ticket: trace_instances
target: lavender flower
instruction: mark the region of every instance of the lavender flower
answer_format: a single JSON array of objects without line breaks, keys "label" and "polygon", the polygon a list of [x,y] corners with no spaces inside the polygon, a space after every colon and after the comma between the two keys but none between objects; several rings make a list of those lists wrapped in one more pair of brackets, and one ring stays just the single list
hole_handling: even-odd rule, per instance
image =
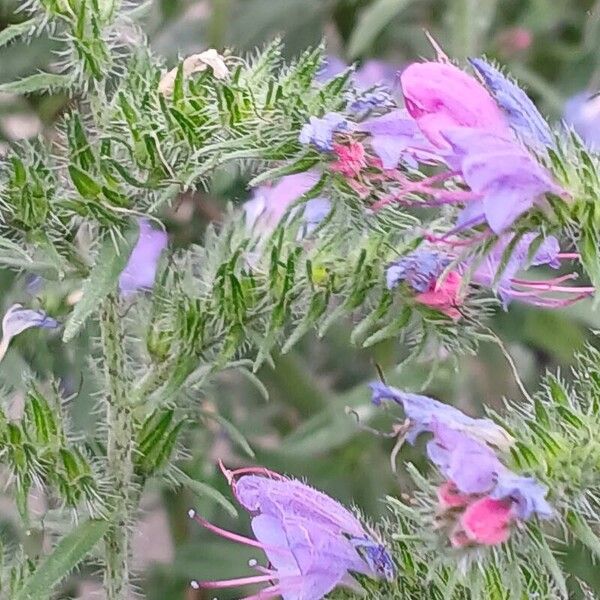
[{"label": "lavender flower", "polygon": [[157,267],[160,257],[168,242],[167,233],[161,230],[154,229],[149,221],[145,219],[139,219],[139,235],[138,240],[129,258],[128,262],[119,279],[119,288],[122,294],[127,296],[141,289],[151,289],[154,285]]},{"label": "lavender flower", "polygon": [[253,599],[273,597],[279,595],[289,600],[320,600],[339,585],[358,585],[349,574],[355,573],[392,579],[395,575],[395,568],[387,551],[368,535],[361,523],[345,508],[324,494],[296,480],[288,479],[265,470],[249,468],[225,473],[240,504],[252,514],[252,527],[256,540],[250,539],[219,529],[197,516],[194,510],[189,515],[203,526],[226,538],[262,549],[268,557],[270,568],[257,567],[261,575],[231,580],[211,582],[191,582],[194,588],[216,589],[267,582],[269,586],[249,598]]},{"label": "lavender flower", "polygon": [[[282,177],[275,185],[266,185],[260,186],[253,191],[252,198],[243,205],[246,216],[246,222],[249,228],[257,229],[263,232],[267,232],[275,228],[293,203],[315,186],[319,178],[319,173],[312,171]],[[325,216],[329,213],[331,206],[329,200],[323,197],[317,197],[308,201],[304,208],[303,219],[305,224],[302,237],[312,232]],[[293,218],[295,210],[289,215]]]},{"label": "lavender flower", "polygon": [[474,58],[469,61],[483,79],[488,89],[504,113],[510,126],[524,139],[525,143],[535,146],[553,146],[554,144],[551,131],[547,123],[525,92],[517,85],[506,77],[498,70],[483,59]]},{"label": "lavender flower", "polygon": [[416,292],[427,292],[442,274],[451,261],[448,256],[434,251],[418,249],[414,251],[391,264],[386,271],[386,279],[388,289],[393,289],[402,282],[406,282]]},{"label": "lavender flower", "polygon": [[416,167],[418,162],[437,162],[441,160],[439,150],[429,142],[420,129],[416,121],[409,115],[405,109],[398,109],[381,116],[368,119],[357,126],[360,130],[370,134],[370,142],[374,152],[380,158],[384,169],[394,169],[401,160],[412,167]]},{"label": "lavender flower", "polygon": [[561,253],[558,241],[552,236],[545,238],[531,256],[531,244],[540,237],[533,232],[524,235],[515,245],[502,273],[498,275],[504,252],[514,237],[513,233],[502,236],[474,271],[472,281],[491,288],[498,277],[496,287],[506,309],[510,301],[515,300],[546,308],[558,308],[567,306],[594,293],[594,288],[589,286],[562,285],[567,281],[578,278],[577,273],[573,272],[552,278],[541,279],[519,278],[517,273],[531,266],[545,265],[555,268],[560,267],[562,258],[578,258],[577,254]]},{"label": "lavender flower", "polygon": [[445,424],[442,420],[438,420],[434,417],[431,427],[435,437],[427,443],[427,452],[429,459],[433,462],[448,481],[452,481],[461,493],[468,494],[482,494],[490,492],[494,487],[499,475],[506,469],[488,446],[459,430]]},{"label": "lavender flower", "polygon": [[52,318],[47,316],[44,312],[24,308],[19,304],[13,304],[7,311],[2,321],[2,337],[0,341],[0,361],[3,359],[7,351],[11,340],[16,336],[27,329],[34,327],[50,329],[56,329],[60,324]]},{"label": "lavender flower", "polygon": [[493,444],[501,448],[509,448],[513,441],[508,434],[498,425],[489,419],[469,417],[457,408],[428,397],[399,390],[379,382],[374,382],[370,384],[372,392],[372,401],[377,407],[385,400],[390,400],[403,406],[406,415],[410,422],[407,439],[412,445],[420,433],[428,431],[432,432],[434,427],[445,426],[460,432],[465,432],[476,439]]},{"label": "lavender flower", "polygon": [[321,151],[328,152],[333,150],[333,135],[337,132],[350,130],[350,124],[342,114],[331,112],[326,114],[321,118],[311,116],[309,123],[305,124],[302,129],[299,137],[299,141],[304,144],[312,144]]},{"label": "lavender flower", "polygon": [[452,147],[454,154],[453,162],[458,165],[465,181],[473,191],[473,198],[468,201],[468,206],[459,223],[464,226],[486,221],[495,233],[500,233],[512,225],[515,220],[535,205],[543,202],[545,194],[550,193],[564,197],[565,191],[553,181],[551,174],[534,159],[518,142],[504,138],[482,130],[461,127],[445,130],[442,134]]},{"label": "lavender flower", "polygon": [[574,128],[584,141],[591,149],[596,151],[600,150],[600,93],[581,92],[568,100],[564,107],[563,118],[566,123]]}]

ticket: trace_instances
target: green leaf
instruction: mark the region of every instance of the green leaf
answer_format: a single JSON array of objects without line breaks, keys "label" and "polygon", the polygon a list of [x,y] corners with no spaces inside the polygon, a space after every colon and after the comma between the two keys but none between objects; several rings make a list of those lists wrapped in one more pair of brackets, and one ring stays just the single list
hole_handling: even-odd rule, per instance
[{"label": "green leaf", "polygon": [[0,84],[0,92],[7,93],[23,94],[53,92],[52,91],[68,89],[73,85],[74,81],[72,75],[68,74],[39,73],[11,82]]},{"label": "green leaf", "polygon": [[0,32],[0,47],[7,45],[9,43],[16,38],[27,34],[37,23],[36,17],[22,22],[10,25]]},{"label": "green leaf", "polygon": [[203,498],[208,497],[214,500],[228,512],[233,517],[237,517],[237,511],[235,507],[225,496],[208,484],[195,480],[179,469],[175,467],[174,474],[175,478],[180,484],[189,488],[194,493]]},{"label": "green leaf", "polygon": [[371,45],[387,24],[402,10],[408,5],[410,0],[377,0],[361,13],[358,23],[351,36],[348,45],[348,55],[350,59],[355,59],[364,53]]},{"label": "green leaf", "polygon": [[68,168],[71,179],[77,190],[82,197],[88,199],[94,199],[98,197],[102,191],[102,186],[84,171],[72,164]]},{"label": "green leaf", "polygon": [[59,542],[51,554],[47,556],[31,577],[27,579],[24,586],[12,600],[27,600],[48,597],[49,592],[81,562],[106,533],[110,525],[110,521],[98,520],[89,520],[80,524],[70,533]]},{"label": "green leaf", "polygon": [[97,310],[100,302],[110,293],[116,289],[118,278],[125,266],[137,239],[137,231],[135,236],[132,232],[117,239],[116,244],[110,236],[106,238],[88,278],[83,284],[82,297],[76,305],[65,325],[63,341],[68,342],[74,338],[92,313]]},{"label": "green leaf", "polygon": [[565,516],[571,533],[590,550],[592,551],[597,558],[600,558],[600,540],[597,534],[583,517],[571,511]]},{"label": "green leaf", "polygon": [[252,458],[255,458],[255,453],[242,433],[229,421],[221,415],[214,413],[202,412],[202,416],[213,420],[220,424],[224,428],[231,440],[237,444],[246,454]]}]

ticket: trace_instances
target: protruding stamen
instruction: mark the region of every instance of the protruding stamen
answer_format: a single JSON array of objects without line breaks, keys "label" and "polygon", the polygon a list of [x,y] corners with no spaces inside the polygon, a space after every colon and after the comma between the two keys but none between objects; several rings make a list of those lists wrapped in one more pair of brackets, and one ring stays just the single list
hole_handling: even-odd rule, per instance
[{"label": "protruding stamen", "polygon": [[267,582],[271,582],[274,576],[270,575],[256,575],[247,577],[237,578],[227,580],[213,581],[196,581],[198,588],[194,589],[221,589]]},{"label": "protruding stamen", "polygon": [[200,589],[200,584],[197,580],[193,580],[190,582],[190,586],[194,589],[196,590]]},{"label": "protruding stamen", "polygon": [[202,518],[195,513],[192,515],[190,510],[190,517],[203,527],[216,534],[236,542],[262,549],[265,547],[260,542],[220,528]]}]

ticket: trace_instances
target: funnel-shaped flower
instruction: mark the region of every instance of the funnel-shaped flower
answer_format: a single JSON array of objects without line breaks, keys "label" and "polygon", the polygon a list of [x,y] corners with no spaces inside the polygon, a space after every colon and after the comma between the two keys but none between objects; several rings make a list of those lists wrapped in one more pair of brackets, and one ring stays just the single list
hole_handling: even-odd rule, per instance
[{"label": "funnel-shaped flower", "polygon": [[407,440],[413,444],[419,434],[426,431],[433,432],[435,427],[445,426],[454,430],[467,433],[474,438],[493,444],[501,448],[508,448],[512,442],[510,436],[498,425],[489,419],[471,417],[454,407],[429,397],[400,390],[386,385],[380,382],[371,382],[370,386],[372,393],[372,402],[378,406],[385,400],[390,400],[402,406],[410,424]]},{"label": "funnel-shaped flower", "polygon": [[206,528],[232,540],[262,549],[269,559],[270,568],[258,567],[260,575],[232,580],[212,582],[192,582],[193,587],[213,589],[268,582],[268,586],[249,599],[281,597],[285,600],[320,600],[339,585],[357,586],[350,574],[354,572],[376,577],[394,578],[395,572],[394,565],[386,550],[368,534],[358,519],[348,510],[326,495],[294,479],[289,479],[262,469],[249,468],[225,473],[231,483],[236,499],[253,515],[252,526],[256,541],[217,528],[190,511],[190,515]]},{"label": "funnel-shaped flower", "polygon": [[19,304],[13,304],[7,311],[2,321],[2,337],[0,341],[0,361],[3,359],[9,346],[11,339],[27,329],[34,327],[53,329],[59,326],[58,322],[52,318],[47,316],[44,312],[24,308]]},{"label": "funnel-shaped flower", "polygon": [[119,288],[122,294],[128,295],[142,289],[151,289],[154,285],[158,263],[161,255],[168,243],[168,236],[165,231],[153,228],[150,222],[146,219],[139,219],[139,237],[126,266],[119,278]]},{"label": "funnel-shaped flower", "polygon": [[503,115],[494,100],[483,86],[475,79],[453,65],[439,62],[425,62],[411,64],[402,72],[400,79],[407,109],[427,138],[438,148],[448,148],[448,142],[442,133],[447,129],[457,127],[477,128],[500,135],[510,135],[510,130]]}]

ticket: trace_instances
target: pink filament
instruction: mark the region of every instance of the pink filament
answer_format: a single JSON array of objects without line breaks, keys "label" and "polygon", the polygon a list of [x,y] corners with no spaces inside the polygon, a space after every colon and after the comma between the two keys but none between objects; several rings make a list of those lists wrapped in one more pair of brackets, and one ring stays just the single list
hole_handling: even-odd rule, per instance
[{"label": "pink filament", "polygon": [[195,512],[190,515],[195,521],[203,527],[223,537],[239,543],[259,548],[264,550],[265,546],[259,542],[250,538],[222,529],[201,518]]},{"label": "pink filament", "polygon": [[271,582],[274,576],[270,575],[256,575],[226,580],[214,581],[196,581],[199,588],[210,589],[222,589],[231,587],[235,587],[266,582]]}]

